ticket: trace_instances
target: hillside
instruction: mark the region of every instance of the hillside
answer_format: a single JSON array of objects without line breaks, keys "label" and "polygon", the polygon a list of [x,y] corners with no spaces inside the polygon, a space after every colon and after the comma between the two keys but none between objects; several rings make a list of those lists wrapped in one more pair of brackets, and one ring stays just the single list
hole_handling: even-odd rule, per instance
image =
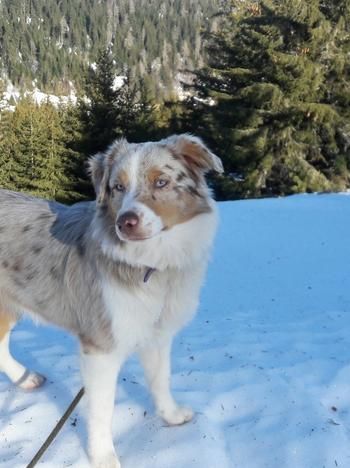
[{"label": "hillside", "polygon": [[108,47],[112,49],[118,69],[124,75],[127,70],[136,81],[145,80],[149,86],[153,83],[156,92],[165,94],[171,92],[176,83],[176,75],[180,70],[197,67],[203,60],[201,29],[207,26],[210,18],[216,10],[219,0],[150,0],[65,0],[48,2],[44,0],[0,0],[0,66],[3,77],[9,78],[12,83],[24,89],[34,85],[43,90],[60,94],[69,92],[73,84],[79,88],[83,68],[94,63],[99,51]]},{"label": "hillside", "polygon": [[[220,203],[221,223],[198,314],[195,320],[177,339],[173,356],[174,369],[173,388],[179,400],[194,407],[196,414],[194,421],[181,427],[167,428],[154,414],[141,369],[134,358],[124,366],[119,382],[114,432],[123,468],[317,468],[348,468],[350,456],[350,319],[349,259],[350,197],[345,195],[304,195],[285,198]],[[47,327],[38,328],[29,322],[23,322],[14,330],[13,347],[16,356],[48,376],[48,382],[40,391],[28,394],[15,389],[0,375],[0,463],[2,468],[19,468],[25,466],[51,430],[81,385],[78,367],[77,344],[64,333]],[[87,468],[87,458],[82,446],[86,438],[82,402],[44,457],[40,466],[47,468],[68,467]]]}]

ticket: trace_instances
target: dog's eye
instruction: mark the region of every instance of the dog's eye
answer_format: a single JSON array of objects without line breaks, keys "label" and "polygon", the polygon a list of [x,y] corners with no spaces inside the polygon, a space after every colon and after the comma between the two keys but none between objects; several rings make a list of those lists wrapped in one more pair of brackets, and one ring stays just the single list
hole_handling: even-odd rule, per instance
[{"label": "dog's eye", "polygon": [[119,192],[123,192],[125,191],[125,187],[121,184],[116,184],[114,187],[115,190]]},{"label": "dog's eye", "polygon": [[156,179],[154,186],[157,188],[162,188],[168,185],[169,181],[165,179],[158,179],[157,181]]}]

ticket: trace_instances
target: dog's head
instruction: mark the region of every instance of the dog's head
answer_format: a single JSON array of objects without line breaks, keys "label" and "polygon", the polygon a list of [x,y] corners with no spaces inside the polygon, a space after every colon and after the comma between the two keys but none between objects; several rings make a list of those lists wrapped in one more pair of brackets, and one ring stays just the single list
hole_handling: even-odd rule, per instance
[{"label": "dog's head", "polygon": [[171,229],[175,225],[183,223],[201,214],[211,211],[208,188],[203,174],[211,170],[223,172],[222,162],[203,143],[199,138],[186,134],[173,136],[158,142],[131,144],[124,139],[118,140],[104,153],[100,153],[90,159],[90,172],[96,193],[98,210],[104,212],[114,226],[117,236],[124,241],[138,241],[148,239],[158,235],[162,231]]}]

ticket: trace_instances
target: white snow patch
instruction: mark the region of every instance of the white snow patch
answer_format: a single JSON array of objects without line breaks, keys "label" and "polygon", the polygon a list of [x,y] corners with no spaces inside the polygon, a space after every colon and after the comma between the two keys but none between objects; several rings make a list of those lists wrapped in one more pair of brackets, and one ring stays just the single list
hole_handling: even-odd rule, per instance
[{"label": "white snow patch", "polygon": [[10,103],[13,102],[16,104],[20,101],[21,98],[28,98],[32,99],[34,103],[41,105],[48,102],[57,107],[70,104],[76,105],[78,99],[76,95],[75,89],[72,83],[70,81],[70,91],[68,95],[63,95],[59,96],[52,94],[48,94],[41,91],[36,85],[35,79],[32,84],[34,89],[25,91],[22,93],[10,82],[7,83],[6,89],[2,96],[0,96],[0,110],[14,110],[16,106]]},{"label": "white snow patch", "polygon": [[126,76],[118,75],[114,77],[112,89],[115,90],[119,89],[123,87],[127,79],[127,77]]}]

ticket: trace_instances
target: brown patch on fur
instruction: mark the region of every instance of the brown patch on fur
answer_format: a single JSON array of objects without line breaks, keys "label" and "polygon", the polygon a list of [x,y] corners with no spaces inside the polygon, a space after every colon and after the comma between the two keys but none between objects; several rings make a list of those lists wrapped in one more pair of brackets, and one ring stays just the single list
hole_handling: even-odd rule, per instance
[{"label": "brown patch on fur", "polygon": [[0,341],[3,339],[10,330],[12,326],[13,323],[13,319],[8,316],[8,315],[1,311],[0,312]]},{"label": "brown patch on fur", "polygon": [[161,170],[155,167],[154,167],[147,171],[147,177],[151,184],[153,185],[155,182],[163,173]]},{"label": "brown patch on fur", "polygon": [[209,213],[211,209],[206,199],[202,197],[195,197],[189,192],[178,189],[174,192],[177,194],[173,197],[168,197],[166,199],[155,199],[146,197],[139,200],[142,204],[143,203],[156,213],[162,220],[164,227],[168,229],[176,225],[188,221],[198,215],[205,213]]},{"label": "brown patch on fur", "polygon": [[129,178],[127,172],[122,169],[118,172],[118,176],[117,179],[118,183],[121,183],[124,187],[128,187],[129,183]]}]

